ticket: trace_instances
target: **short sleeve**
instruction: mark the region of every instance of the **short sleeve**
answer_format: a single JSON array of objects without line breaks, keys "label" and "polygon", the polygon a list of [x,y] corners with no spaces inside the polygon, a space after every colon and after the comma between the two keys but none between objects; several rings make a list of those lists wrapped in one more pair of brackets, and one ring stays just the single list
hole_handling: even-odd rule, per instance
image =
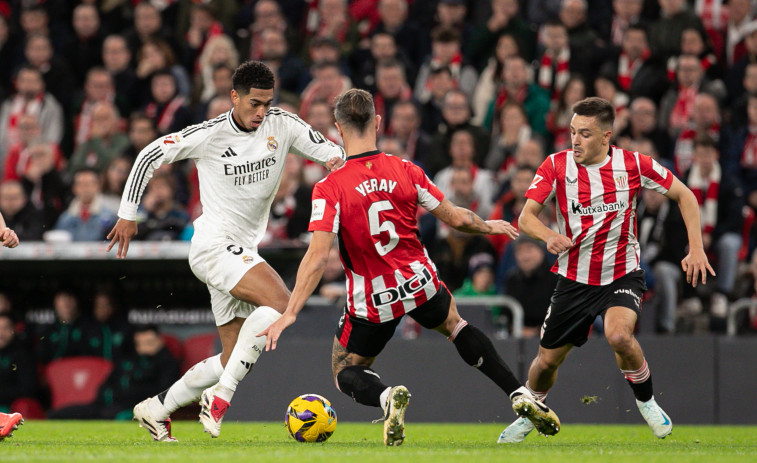
[{"label": "short sleeve", "polygon": [[556,175],[553,156],[548,156],[543,162],[538,169],[530,186],[525,194],[526,198],[534,200],[543,205],[553,197],[556,185]]},{"label": "short sleeve", "polygon": [[660,164],[649,156],[637,153],[637,161],[641,177],[641,186],[658,192],[662,194],[666,193],[672,185],[674,177],[673,173],[668,169]]},{"label": "short sleeve", "polygon": [[424,208],[429,211],[433,211],[444,199],[444,195],[438,187],[432,182],[421,168],[409,161],[404,161],[404,165],[407,171],[411,181],[417,191],[418,197],[418,203]]},{"label": "short sleeve", "polygon": [[308,230],[312,232],[315,231],[324,231],[333,233],[337,233],[339,229],[340,214],[339,213],[339,202],[336,197],[336,193],[331,183],[327,182],[328,177],[315,185],[312,196],[312,207],[310,220]]}]

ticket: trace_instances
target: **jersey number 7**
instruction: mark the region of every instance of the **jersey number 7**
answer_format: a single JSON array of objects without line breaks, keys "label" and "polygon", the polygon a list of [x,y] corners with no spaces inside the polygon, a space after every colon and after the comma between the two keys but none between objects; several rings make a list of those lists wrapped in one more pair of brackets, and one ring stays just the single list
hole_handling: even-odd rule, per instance
[{"label": "jersey number 7", "polygon": [[383,200],[372,203],[368,210],[369,226],[371,236],[375,236],[385,231],[389,236],[388,244],[384,245],[379,241],[374,242],[375,248],[380,256],[384,256],[396,247],[399,241],[399,236],[396,232],[394,223],[389,220],[380,221],[379,212],[387,210],[395,209],[389,200]]}]

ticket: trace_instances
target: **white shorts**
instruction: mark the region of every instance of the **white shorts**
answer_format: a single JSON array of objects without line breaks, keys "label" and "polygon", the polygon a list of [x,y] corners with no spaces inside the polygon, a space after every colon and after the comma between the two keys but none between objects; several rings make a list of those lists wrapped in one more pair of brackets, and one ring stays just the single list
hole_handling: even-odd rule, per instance
[{"label": "white shorts", "polygon": [[251,304],[234,298],[230,292],[248,271],[256,265],[265,261],[254,248],[245,248],[230,239],[216,240],[204,240],[195,235],[192,240],[189,255],[189,264],[195,276],[207,285],[211,300],[211,306],[217,326],[225,325],[236,317],[247,318],[256,307]]}]

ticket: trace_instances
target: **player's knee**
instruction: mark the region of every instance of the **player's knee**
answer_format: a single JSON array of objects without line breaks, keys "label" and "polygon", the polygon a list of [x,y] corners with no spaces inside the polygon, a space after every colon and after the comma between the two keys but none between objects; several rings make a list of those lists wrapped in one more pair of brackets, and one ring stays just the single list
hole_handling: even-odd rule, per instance
[{"label": "player's knee", "polygon": [[606,333],[606,338],[608,342],[612,349],[616,352],[624,352],[628,350],[632,346],[633,338],[631,334],[626,332],[622,330],[617,330]]}]

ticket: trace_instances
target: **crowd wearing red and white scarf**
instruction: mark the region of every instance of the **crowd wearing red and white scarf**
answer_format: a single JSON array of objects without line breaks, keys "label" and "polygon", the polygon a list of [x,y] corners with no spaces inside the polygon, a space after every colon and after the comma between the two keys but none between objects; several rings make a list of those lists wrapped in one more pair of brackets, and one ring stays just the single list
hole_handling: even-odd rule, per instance
[{"label": "crowd wearing red and white scarf", "polygon": [[714,229],[716,224],[718,207],[718,196],[721,177],[721,169],[719,164],[715,163],[707,178],[703,176],[699,165],[695,164],[691,167],[688,182],[688,186],[694,194],[700,207],[700,211],[702,230],[703,234],[710,234]]},{"label": "crowd wearing red and white scarf", "polygon": [[552,101],[558,101],[562,92],[570,79],[569,65],[570,59],[570,49],[567,46],[556,53],[552,50],[546,50],[542,56],[540,63],[538,75],[538,81],[539,85],[550,92]]}]

